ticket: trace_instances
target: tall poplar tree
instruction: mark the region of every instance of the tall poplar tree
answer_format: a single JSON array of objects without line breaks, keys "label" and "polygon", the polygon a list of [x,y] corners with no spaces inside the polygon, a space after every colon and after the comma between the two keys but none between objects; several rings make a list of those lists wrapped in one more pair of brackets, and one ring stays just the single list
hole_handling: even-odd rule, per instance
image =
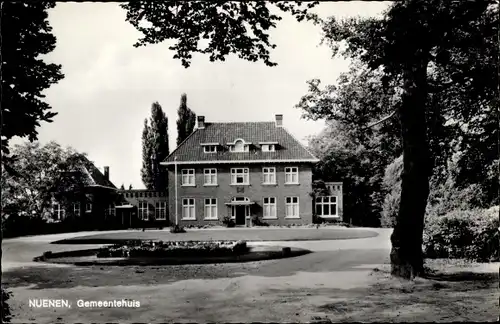
[{"label": "tall poplar tree", "polygon": [[161,106],[158,102],[152,103],[150,122],[149,124],[147,146],[150,150],[150,165],[152,184],[152,189],[157,190],[165,190],[167,186],[166,170],[160,166],[160,162],[164,160],[169,155],[168,128],[168,119]]},{"label": "tall poplar tree", "polygon": [[148,190],[153,190],[154,186],[153,176],[152,171],[152,163],[151,159],[152,151],[150,136],[150,128],[148,124],[148,120],[146,118],[144,121],[144,126],[142,134],[142,159],[141,178],[144,185]]},{"label": "tall poplar tree", "polygon": [[178,133],[176,142],[177,146],[185,140],[193,131],[195,126],[196,120],[196,115],[187,105],[187,95],[182,93],[181,98],[180,105],[178,109],[177,129],[177,133]]}]

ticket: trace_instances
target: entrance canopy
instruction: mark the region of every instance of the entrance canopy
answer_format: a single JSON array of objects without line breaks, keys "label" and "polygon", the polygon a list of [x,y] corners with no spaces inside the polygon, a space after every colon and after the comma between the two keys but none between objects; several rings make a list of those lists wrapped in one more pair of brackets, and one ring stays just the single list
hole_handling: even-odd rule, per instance
[{"label": "entrance canopy", "polygon": [[245,197],[233,197],[231,200],[231,202],[225,203],[226,205],[231,206],[246,206],[254,204],[255,202],[250,201],[249,198]]},{"label": "entrance canopy", "polygon": [[130,204],[125,205],[117,206],[114,208],[119,209],[127,209],[134,208],[134,206]]}]

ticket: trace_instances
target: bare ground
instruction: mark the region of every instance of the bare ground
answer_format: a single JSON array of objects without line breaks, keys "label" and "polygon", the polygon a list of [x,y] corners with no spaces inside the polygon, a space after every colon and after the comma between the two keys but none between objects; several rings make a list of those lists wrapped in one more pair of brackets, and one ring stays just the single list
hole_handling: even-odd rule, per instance
[{"label": "bare ground", "polygon": [[[412,321],[439,322],[462,321],[495,321],[498,315],[498,264],[476,264],[459,261],[428,261],[427,266],[434,271],[431,278],[419,278],[411,282],[402,282],[388,275],[388,232],[378,237],[365,239],[309,242],[282,242],[288,246],[300,246],[316,252],[295,258],[238,264],[198,265],[155,267],[71,267],[55,267],[42,264],[34,267],[27,263],[22,266],[12,266],[4,270],[2,281],[15,295],[11,300],[15,323],[34,321],[38,323],[109,322],[307,322],[387,321],[391,322]],[[105,300],[122,298],[135,299],[141,303],[140,308],[77,308],[77,300]],[[54,308],[37,309],[28,307],[28,298],[67,298],[72,304],[72,309]],[[23,259],[7,254],[8,258],[17,260],[22,265]],[[37,251],[48,248],[39,246]],[[29,256],[28,251],[19,254]]]}]

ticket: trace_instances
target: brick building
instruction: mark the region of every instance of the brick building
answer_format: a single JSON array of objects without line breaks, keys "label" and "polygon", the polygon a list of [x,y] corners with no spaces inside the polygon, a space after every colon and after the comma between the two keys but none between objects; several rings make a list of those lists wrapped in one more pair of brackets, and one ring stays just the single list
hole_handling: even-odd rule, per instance
[{"label": "brick building", "polygon": [[[171,222],[183,225],[202,225],[210,223],[218,223],[225,217],[233,219],[237,225],[251,225],[252,219],[257,218],[267,223],[279,225],[312,223],[315,210],[312,197],[312,167],[318,160],[289,132],[283,126],[283,115],[275,115],[275,122],[241,122],[219,123],[205,122],[204,116],[198,116],[198,127],[162,163],[168,170],[168,209]],[[315,198],[321,206],[321,213],[330,218],[340,218],[341,200],[338,195],[342,188],[340,183],[340,188],[333,186],[331,192],[332,198]]]}]

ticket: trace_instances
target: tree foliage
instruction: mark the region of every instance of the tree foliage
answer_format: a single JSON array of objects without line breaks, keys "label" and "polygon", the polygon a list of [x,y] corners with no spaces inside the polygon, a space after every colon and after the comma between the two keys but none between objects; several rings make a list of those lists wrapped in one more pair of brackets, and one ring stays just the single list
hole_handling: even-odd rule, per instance
[{"label": "tree foliage", "polygon": [[62,148],[59,144],[52,142],[42,146],[38,142],[28,143],[17,145],[12,148],[13,158],[12,166],[15,172],[11,174],[2,171],[2,208],[4,214],[15,215],[23,215],[39,217],[50,214],[53,203],[55,199],[60,203],[67,205],[80,200],[84,194],[85,176],[81,169],[89,163],[84,155],[71,148]]},{"label": "tree foliage", "polygon": [[193,132],[196,122],[196,115],[187,105],[187,95],[182,93],[181,98],[180,105],[178,109],[177,130],[177,138],[176,142],[177,146],[181,143]]},{"label": "tree foliage", "polygon": [[134,26],[144,36],[134,45],[136,47],[163,42],[169,40],[178,41],[168,48],[175,52],[173,58],[180,59],[184,67],[189,67],[194,53],[208,54],[210,61],[224,61],[228,54],[235,54],[240,58],[253,62],[262,61],[269,66],[278,65],[270,58],[270,50],[277,46],[269,40],[269,31],[276,27],[276,23],[283,18],[271,11],[290,13],[299,21],[308,20],[318,22],[318,17],[309,11],[319,2],[285,1],[274,2],[258,1],[164,1],[160,2],[140,1],[131,1],[120,6],[127,11],[126,20]]},{"label": "tree foliage", "polygon": [[[151,116],[149,122],[149,126],[146,138],[143,131],[143,158],[147,159],[144,153],[150,153],[149,160],[150,158],[150,167],[147,168],[151,170],[150,176],[147,178],[142,178],[151,182],[143,183],[146,185],[152,185],[147,189],[158,190],[164,190],[167,186],[166,170],[159,165],[169,154],[168,120],[161,106],[158,102],[152,103],[151,112]],[[140,173],[148,174],[148,170],[144,169],[145,161],[143,160],[143,168]]]},{"label": "tree foliage", "polygon": [[2,32],[1,45],[2,49],[1,53],[2,97],[2,118],[1,139],[2,153],[9,154],[9,141],[15,136],[26,137],[31,141],[37,140],[37,129],[41,122],[52,122],[54,116],[58,113],[51,111],[50,105],[44,101],[45,96],[42,92],[63,78],[60,65],[45,62],[41,56],[53,52],[56,42],[56,37],[51,33],[52,29],[47,20],[47,10],[55,6],[55,2],[2,2],[1,17],[1,28]]},{"label": "tree foliage", "polygon": [[[394,232],[391,238],[393,248],[391,252],[392,274],[409,278],[423,270],[422,244],[423,221],[429,190],[429,180],[433,172],[433,165],[438,160],[432,146],[447,146],[439,140],[433,144],[431,140],[447,134],[439,134],[448,118],[460,123],[480,114],[495,101],[498,86],[497,73],[491,66],[498,66],[498,1],[464,2],[453,2],[446,5],[436,0],[424,2],[409,0],[393,3],[381,18],[337,20],[333,18],[324,23],[325,41],[333,48],[335,55],[340,49],[340,44],[345,44],[342,54],[360,61],[371,69],[383,71],[382,84],[387,89],[401,81],[401,102],[394,107],[400,122],[403,153],[403,165],[401,202]],[[438,125],[438,134],[428,134],[432,125]],[[318,116],[329,116],[319,110]]]},{"label": "tree foliage", "polygon": [[142,134],[142,159],[141,178],[144,185],[148,190],[152,190],[154,187],[154,182],[152,164],[152,160],[151,158],[153,153],[152,149],[151,130],[148,124],[148,120],[146,118],[144,121],[144,126]]}]

